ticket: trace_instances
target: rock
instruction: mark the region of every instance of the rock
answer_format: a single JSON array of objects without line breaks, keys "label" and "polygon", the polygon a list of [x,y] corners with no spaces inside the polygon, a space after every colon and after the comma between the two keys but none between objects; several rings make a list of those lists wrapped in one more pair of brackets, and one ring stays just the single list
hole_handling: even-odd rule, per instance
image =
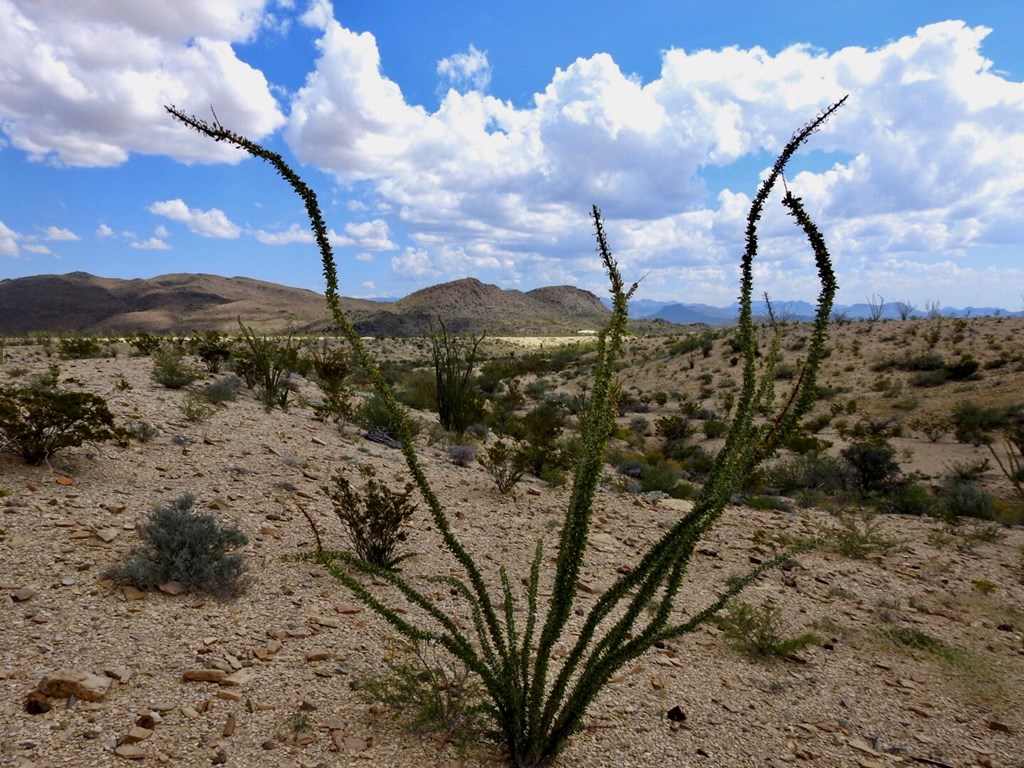
[{"label": "rock", "polygon": [[127,602],[128,602],[146,599],[147,593],[144,591],[132,586],[124,586],[119,589]]},{"label": "rock", "polygon": [[103,700],[112,682],[110,678],[83,672],[76,670],[62,669],[43,677],[37,687],[38,691],[48,696],[65,698],[71,696],[87,701],[99,702]]},{"label": "rock", "polygon": [[35,595],[37,590],[30,586],[25,586],[15,591],[11,596],[15,602],[24,602],[29,600]]},{"label": "rock", "polygon": [[361,607],[350,604],[343,604],[336,606],[335,610],[340,614],[345,615],[353,615],[361,612]]},{"label": "rock", "polygon": [[122,684],[125,684],[129,682],[133,673],[131,669],[125,666],[118,665],[106,667],[103,671],[106,676],[116,680]]},{"label": "rock", "polygon": [[104,528],[96,531],[95,536],[105,543],[109,543],[115,539],[120,533],[120,529],[114,528]]},{"label": "rock", "polygon": [[182,675],[183,680],[190,681],[213,682],[219,683],[227,677],[227,673],[223,670],[215,669],[205,669],[193,669],[185,670]]},{"label": "rock", "polygon": [[158,590],[170,595],[179,595],[188,592],[188,587],[179,581],[171,580],[157,584]]},{"label": "rock", "polygon": [[336,617],[318,616],[315,620],[319,626],[331,628],[340,628],[340,622]]},{"label": "rock", "polygon": [[74,483],[73,479],[67,476],[62,475],[56,478],[55,483],[64,486],[72,486]]},{"label": "rock", "polygon": [[687,718],[686,714],[679,705],[674,705],[666,714],[667,719],[673,722],[685,722]]},{"label": "rock", "polygon": [[366,740],[354,737],[343,737],[341,741],[341,745],[354,752],[361,752],[366,750],[371,744]]},{"label": "rock", "polygon": [[31,715],[44,714],[50,711],[51,707],[46,696],[39,692],[32,692],[26,698],[24,707],[26,712]]},{"label": "rock", "polygon": [[137,725],[132,727],[122,740],[121,744],[136,744],[149,738],[153,733],[153,729],[142,727]]},{"label": "rock", "polygon": [[330,653],[325,649],[313,649],[306,653],[306,661],[324,661],[330,658]]},{"label": "rock", "polygon": [[145,750],[134,744],[123,744],[114,748],[114,753],[120,757],[133,760],[140,760],[145,758],[149,755]]},{"label": "rock", "polygon": [[222,731],[222,735],[225,737],[231,737],[235,731],[236,723],[236,718],[233,713],[229,713]]},{"label": "rock", "polygon": [[253,675],[247,670],[240,670],[229,675],[220,680],[219,683],[224,686],[241,686],[251,681]]},{"label": "rock", "polygon": [[994,719],[987,722],[987,726],[990,730],[1003,733],[1009,734],[1013,733],[1013,729],[1007,724]]}]

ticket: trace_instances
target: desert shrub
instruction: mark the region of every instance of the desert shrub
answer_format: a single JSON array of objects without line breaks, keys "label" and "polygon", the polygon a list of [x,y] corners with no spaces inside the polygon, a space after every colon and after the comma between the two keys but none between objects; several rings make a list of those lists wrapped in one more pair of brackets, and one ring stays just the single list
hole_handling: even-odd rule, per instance
[{"label": "desert shrub", "polygon": [[962,381],[974,378],[980,378],[980,376],[975,376],[980,366],[979,362],[969,357],[965,357],[960,360],[947,366],[947,371],[950,379],[957,381]]},{"label": "desert shrub", "polygon": [[224,334],[214,330],[210,330],[202,333],[193,332],[190,345],[194,354],[202,361],[209,373],[218,374],[222,367],[229,359],[231,355],[231,345],[228,337]]},{"label": "desert shrub", "polygon": [[994,496],[969,482],[954,480],[943,487],[939,494],[940,506],[940,515],[947,520],[955,520],[961,517],[967,517],[988,520],[993,520],[995,511]]},{"label": "desert shrub", "polygon": [[946,383],[949,378],[949,371],[944,368],[934,370],[920,371],[910,377],[909,382],[912,386],[920,388],[927,388],[940,386]]},{"label": "desert shrub", "polygon": [[801,456],[779,461],[765,468],[763,474],[765,484],[784,493],[806,490],[820,491],[827,494],[845,491],[851,482],[849,464],[835,457],[816,453],[812,453]]},{"label": "desert shrub", "polygon": [[840,554],[855,559],[866,559],[872,556],[885,554],[902,546],[900,542],[881,533],[878,515],[871,510],[848,509],[838,513],[839,527],[831,530],[828,537],[831,543]]},{"label": "desert shrub", "polygon": [[217,404],[236,400],[238,392],[242,383],[240,378],[234,374],[230,374],[219,379],[204,386],[201,392],[203,399],[210,403]]},{"label": "desert shrub", "polygon": [[132,549],[123,563],[107,570],[104,575],[116,583],[146,589],[170,581],[179,582],[190,591],[209,594],[222,599],[238,595],[251,584],[244,556],[236,551],[249,543],[246,535],[235,525],[225,526],[211,514],[194,511],[195,495],[185,494],[168,504],[157,506],[139,528],[144,541],[143,547]]},{"label": "desert shrub", "polygon": [[702,426],[703,432],[706,438],[713,439],[724,437],[728,430],[728,424],[722,420],[712,419],[704,422]]},{"label": "desert shrub", "polygon": [[559,448],[558,439],[561,435],[564,427],[565,411],[559,404],[546,400],[519,418],[511,420],[508,426],[508,434],[521,442],[519,453],[525,469],[536,477],[541,477],[546,469],[558,469],[567,467],[567,459]]},{"label": "desert shrub", "polygon": [[461,661],[435,642],[420,641],[398,644],[385,655],[384,661],[387,671],[382,675],[366,679],[359,690],[363,698],[372,703],[385,705],[391,714],[413,733],[429,733],[460,750],[483,735],[487,724],[483,703],[483,692],[471,670]]},{"label": "desert shrub", "polygon": [[0,450],[16,454],[29,464],[39,464],[64,448],[80,446],[84,442],[98,442],[126,438],[127,432],[117,425],[105,399],[93,393],[58,389],[56,380],[25,387],[0,387]]},{"label": "desert shrub", "polygon": [[161,347],[162,340],[159,336],[146,332],[136,332],[127,337],[127,341],[136,351],[137,355],[142,356],[148,356]]},{"label": "desert shrub", "polygon": [[783,637],[782,609],[768,600],[758,607],[744,602],[730,605],[716,621],[723,634],[737,649],[754,658],[766,659],[789,656],[807,647],[821,642],[821,638],[813,633],[806,633],[798,636]]},{"label": "desert shrub", "polygon": [[58,341],[58,354],[60,358],[65,360],[95,358],[104,356],[104,348],[97,339],[85,336],[72,335],[70,336],[61,336]]},{"label": "desert shrub", "polygon": [[[400,429],[399,442],[411,475],[429,507],[433,526],[464,577],[448,576],[444,605],[411,581],[347,553],[319,548],[306,557],[319,563],[409,641],[435,641],[467,665],[479,677],[491,729],[505,746],[510,764],[523,768],[549,765],[582,725],[587,710],[616,673],[657,644],[689,632],[712,618],[767,565],[731,582],[711,603],[681,621],[676,603],[688,566],[704,534],[718,521],[736,485],[771,454],[813,404],[817,373],[825,354],[828,321],[836,286],[825,242],[795,194],[786,189],[782,202],[810,243],[822,285],[803,368],[776,412],[761,421],[770,381],[758,373],[752,305],[753,261],[757,253],[757,225],[788,160],[841,104],[833,105],[794,135],[760,184],[747,216],[746,245],[742,259],[738,329],[744,363],[743,379],[730,432],[691,511],[676,520],[650,549],[604,592],[580,604],[578,589],[608,437],[613,430],[617,399],[612,382],[620,359],[630,300],[637,286],[626,289],[608,245],[599,210],[592,208],[598,251],[611,285],[613,311],[596,344],[591,404],[581,421],[582,449],[575,460],[573,488],[559,533],[554,573],[544,578],[545,596],[541,611],[541,566],[545,561],[542,541],[537,544],[526,584],[525,612],[503,567],[498,592],[453,531],[448,516],[427,479],[408,429]],[[340,309],[336,267],[329,235],[316,196],[279,155],[227,129],[167,107],[177,119],[214,140],[226,141],[271,164],[303,200],[321,253],[331,314],[388,410],[400,424],[407,418],[355,328]],[[472,619],[471,628],[459,620],[463,614],[446,607],[449,593],[462,600]],[[414,611],[391,606],[404,598]],[[356,576],[359,571],[378,583],[365,584]]]},{"label": "desert shrub", "polygon": [[476,455],[475,449],[471,445],[461,444],[449,446],[448,453],[449,458],[454,465],[461,467],[468,467],[474,462]]},{"label": "desert shrub", "polygon": [[887,489],[886,493],[879,495],[874,501],[875,505],[882,513],[918,516],[935,514],[938,502],[935,497],[923,486],[911,479],[902,478]]},{"label": "desert shrub", "polygon": [[156,438],[159,434],[159,430],[147,421],[137,421],[131,423],[127,429],[130,435],[141,442],[148,442]]},{"label": "desert shrub", "polygon": [[410,430],[410,435],[414,436],[421,431],[422,426],[419,421],[410,417],[405,419],[397,417],[384,398],[377,393],[363,399],[352,412],[352,421],[372,435],[382,435],[393,440],[399,440],[403,428]]},{"label": "desert shrub", "polygon": [[164,343],[152,353],[153,366],[150,377],[157,383],[170,389],[180,389],[187,386],[197,380],[201,374],[200,370],[188,362],[183,349],[173,343]]},{"label": "desert shrub", "polygon": [[363,492],[357,491],[342,473],[336,473],[332,478],[333,486],[323,485],[322,489],[330,498],[336,514],[345,527],[356,555],[370,565],[386,569],[394,569],[409,554],[399,554],[398,547],[408,538],[404,527],[415,512],[416,505],[411,499],[415,487],[408,483],[402,492],[393,491],[377,478],[371,466],[360,468],[366,482]]},{"label": "desert shrub", "polygon": [[214,413],[214,409],[204,400],[203,396],[190,391],[179,405],[179,409],[186,421],[193,422],[198,422],[203,421]]},{"label": "desert shrub", "polygon": [[900,471],[899,465],[895,458],[896,451],[886,440],[868,439],[855,442],[841,451],[841,455],[852,470],[851,477],[855,488],[865,493],[880,492],[890,486]]},{"label": "desert shrub", "polygon": [[325,395],[344,392],[345,387],[345,381],[351,371],[351,363],[348,355],[344,348],[330,344],[328,339],[323,339],[318,343],[309,343],[306,347],[306,357],[313,377]]},{"label": "desert shrub", "polygon": [[955,406],[951,418],[951,422],[956,439],[960,442],[981,445],[991,442],[993,432],[1024,423],[1024,409],[1021,405],[1003,406],[984,406],[968,401],[962,401]]},{"label": "desert shrub", "polygon": [[693,428],[689,419],[685,415],[679,414],[673,414],[656,419],[655,428],[656,433],[668,442],[680,440],[685,440],[692,436],[693,432]]},{"label": "desert shrub", "polygon": [[483,334],[463,339],[449,334],[445,324],[439,321],[440,331],[431,333],[430,338],[435,380],[436,405],[441,425],[447,430],[452,431],[461,436],[469,425],[479,420],[482,413],[482,405],[479,392],[473,377],[479,345],[485,339]]},{"label": "desert shrub", "polygon": [[413,371],[402,377],[396,388],[395,394],[398,401],[410,408],[423,411],[436,410],[437,399],[436,380],[433,372],[426,370]]},{"label": "desert shrub", "polygon": [[499,438],[489,444],[485,450],[477,457],[477,461],[485,470],[494,482],[498,491],[503,495],[511,492],[525,473],[523,462],[518,450],[513,446]]},{"label": "desert shrub", "polygon": [[299,342],[290,334],[282,339],[258,335],[240,322],[241,338],[232,351],[232,362],[235,372],[244,379],[249,387],[255,387],[260,400],[268,410],[277,407],[287,409],[289,393],[293,390],[288,377],[299,367]]}]

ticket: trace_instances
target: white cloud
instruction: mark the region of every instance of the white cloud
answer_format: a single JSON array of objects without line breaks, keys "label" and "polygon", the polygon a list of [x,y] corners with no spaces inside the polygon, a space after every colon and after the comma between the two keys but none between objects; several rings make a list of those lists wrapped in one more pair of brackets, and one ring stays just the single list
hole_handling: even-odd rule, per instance
[{"label": "white cloud", "polygon": [[151,237],[144,241],[135,241],[130,244],[131,247],[135,249],[150,250],[170,250],[171,246],[159,238],[157,237]]},{"label": "white cloud", "polygon": [[455,54],[439,61],[437,67],[437,72],[443,79],[448,86],[460,91],[473,90],[482,92],[487,90],[491,77],[491,67],[487,58],[486,52],[479,51],[472,43],[467,52]]},{"label": "white cloud", "polygon": [[96,237],[103,239],[113,236],[115,234],[114,230],[104,223],[101,223],[97,228],[95,233]]},{"label": "white cloud", "polygon": [[44,232],[44,239],[52,241],[75,241],[80,240],[80,237],[70,230],[65,228],[61,228],[54,226],[48,226]]},{"label": "white cloud", "polygon": [[28,252],[43,255],[50,254],[52,253],[47,246],[40,244],[28,244],[23,247],[23,249]]},{"label": "white cloud", "polygon": [[172,220],[185,223],[191,231],[204,237],[234,239],[240,236],[241,229],[230,220],[224,212],[216,208],[205,211],[188,207],[180,198],[166,201],[158,201],[149,206],[148,210],[155,215],[163,216]]},{"label": "white cloud", "polygon": [[395,250],[399,247],[391,241],[389,227],[384,220],[378,219],[371,221],[346,224],[345,231],[352,238],[354,246],[368,250]]},{"label": "white cloud", "polygon": [[275,232],[270,232],[263,230],[257,230],[253,233],[259,242],[269,245],[282,245],[296,243],[310,243],[314,242],[314,237],[311,230],[293,223],[287,230]]},{"label": "white cloud", "polygon": [[0,221],[0,255],[5,256],[18,256],[20,248],[17,240],[21,239],[21,235],[8,227],[3,221]]},{"label": "white cloud", "polygon": [[240,60],[231,46],[253,39],[267,18],[265,0],[178,0],[168,3],[127,0],[78,0],[72,3],[0,1],[0,50],[5,51],[0,68],[0,123],[11,144],[36,159],[81,166],[111,166],[125,162],[131,152],[164,154],[186,161],[238,161],[242,155],[236,150],[209,141],[171,120],[162,107],[167,103],[205,116],[213,103],[221,120],[257,139],[277,129],[284,120],[263,73]]},{"label": "white cloud", "polygon": [[[332,19],[324,22],[317,67],[294,97],[285,138],[298,158],[334,174],[344,184],[368,179],[377,195],[377,210],[391,211],[417,245],[391,261],[406,276],[450,275],[447,267],[481,265],[512,281],[529,258],[545,266],[528,274],[561,273],[552,260],[568,266],[591,249],[587,216],[591,202],[599,204],[621,240],[611,242],[622,262],[640,274],[651,271],[647,284],[669,286],[680,268],[728,276],[725,288],[735,294],[735,261],[741,250],[746,207],[757,183],[756,172],[743,175],[742,187],[710,196],[705,172],[774,156],[794,131],[830,102],[849,92],[849,102],[798,157],[788,178],[832,241],[841,281],[849,259],[881,249],[929,266],[980,248],[1024,241],[1024,221],[1018,214],[1024,198],[1024,85],[998,73],[980,51],[989,30],[954,21],[932,24],[874,50],[851,47],[831,53],[800,44],[773,54],[759,48],[665,52],[659,75],[647,84],[623,73],[609,54],[598,54],[561,68],[530,106],[520,108],[476,91],[449,90],[433,113],[406,102],[399,87],[384,74],[374,36],[350,32]],[[812,265],[791,223],[775,208],[765,215],[760,269],[775,296],[813,280]],[[471,73],[470,58],[445,60],[442,75]],[[574,266],[565,273],[583,283]]]}]

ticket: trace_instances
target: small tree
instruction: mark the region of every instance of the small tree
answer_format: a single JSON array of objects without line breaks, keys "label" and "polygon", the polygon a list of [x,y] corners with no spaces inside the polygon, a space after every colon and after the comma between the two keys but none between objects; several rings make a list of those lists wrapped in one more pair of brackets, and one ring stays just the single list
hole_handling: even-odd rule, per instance
[{"label": "small tree", "polygon": [[873,322],[878,321],[883,315],[885,306],[884,297],[880,295],[876,295],[872,294],[867,300],[868,304],[868,319]]},{"label": "small tree", "polygon": [[897,301],[894,305],[900,320],[905,321],[911,317],[916,309],[916,305],[903,301]]},{"label": "small tree", "polygon": [[[610,250],[599,210],[591,209],[599,254],[610,283],[614,311],[598,339],[589,407],[581,418],[581,437],[568,504],[560,530],[554,574],[542,574],[543,544],[538,541],[528,578],[525,611],[520,614],[508,571],[499,569],[500,591],[494,592],[480,567],[453,531],[448,515],[429,483],[401,409],[388,382],[340,306],[334,253],[316,196],[280,156],[227,129],[167,107],[176,118],[212,139],[228,142],[271,164],[303,200],[322,256],[328,307],[358,362],[373,380],[377,392],[400,426],[398,438],[409,471],[424,500],[443,544],[464,576],[439,577],[464,604],[456,613],[398,574],[345,553],[321,549],[309,554],[409,641],[438,643],[478,676],[488,704],[486,711],[514,766],[526,768],[549,765],[581,725],[593,701],[617,672],[658,643],[689,632],[716,615],[736,593],[776,560],[737,580],[704,608],[681,621],[675,606],[688,566],[703,535],[716,523],[739,484],[782,443],[817,399],[816,376],[824,357],[828,323],[836,284],[825,242],[796,196],[786,190],[782,202],[804,233],[814,252],[821,288],[804,363],[781,407],[762,420],[757,415],[775,403],[773,364],[759,375],[752,308],[753,262],[757,252],[757,226],[770,194],[795,151],[840,107],[841,100],[814,119],[788,142],[755,195],[747,219],[746,246],[742,260],[738,335],[743,362],[743,382],[729,433],[691,510],[675,522],[632,568],[593,601],[578,625],[568,627],[579,606],[578,586],[590,534],[593,505],[604,466],[605,447],[614,425],[618,394],[613,382],[626,326],[628,301],[637,287],[626,288]],[[393,608],[394,593],[363,584],[352,568],[396,589],[414,610]],[[542,577],[549,597],[541,604]]]}]

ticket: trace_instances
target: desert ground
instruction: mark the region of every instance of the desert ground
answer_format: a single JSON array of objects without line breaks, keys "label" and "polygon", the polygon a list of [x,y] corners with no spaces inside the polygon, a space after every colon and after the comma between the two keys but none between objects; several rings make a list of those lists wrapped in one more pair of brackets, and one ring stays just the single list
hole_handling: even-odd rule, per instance
[{"label": "desert ground", "polygon": [[[9,452],[0,459],[0,766],[229,766],[419,766],[443,768],[504,765],[500,747],[476,740],[462,746],[436,733],[418,733],[365,693],[366,683],[386,673],[385,658],[400,652],[393,631],[317,565],[291,558],[314,547],[308,515],[333,547],[346,547],[346,536],[321,487],[335,473],[369,465],[397,488],[407,480],[400,452],[364,438],[357,426],[318,422],[306,406],[266,411],[249,390],[197,422],[182,416],[187,390],[170,390],[151,381],[152,361],[119,344],[116,357],[56,361],[42,345],[7,343],[0,385],[22,383],[54,362],[90,392],[102,394],[123,423],[145,421],[159,432],[146,442],[85,444],[31,467]],[[814,631],[821,641],[784,658],[754,659],[736,649],[713,623],[654,650],[613,678],[556,764],[561,768],[685,766],[1024,766],[1024,530],[1018,524],[972,539],[981,522],[955,526],[929,516],[878,516],[878,535],[897,544],[856,560],[827,543],[839,524],[835,509],[794,504],[776,511],[738,503],[727,510],[694,557],[680,601],[681,616],[701,609],[734,577],[766,558],[765,542],[824,536],[827,542],[758,579],[738,600],[780,607],[787,636]],[[919,425],[945,418],[962,399],[998,406],[1024,402],[1024,318],[974,318],[960,323],[948,318],[839,325],[834,330],[822,383],[836,390],[844,420],[890,420],[905,427],[894,439],[902,469],[937,485],[954,464],[988,458],[987,448],[924,435]],[[444,443],[419,436],[426,472],[465,542],[495,585],[503,563],[519,584],[538,538],[550,563],[569,490],[527,477],[510,496],[499,495],[482,466],[454,466]],[[252,585],[232,600],[117,587],[102,575],[141,543],[137,527],[150,511],[190,491],[198,507],[244,530]],[[691,502],[630,492],[610,465],[595,507],[595,524],[580,586],[584,610]],[[680,396],[715,405],[739,378],[723,334],[709,353],[667,354],[676,338],[630,338],[620,379],[624,390],[638,396],[663,389],[670,397],[642,416],[650,422],[679,408]],[[978,379],[918,388],[902,370],[874,370],[883,359],[932,349],[951,359],[969,355],[981,363]],[[402,570],[415,582],[455,571],[421,506],[411,523]],[[93,697],[44,697],[49,711],[33,713],[30,701],[42,680],[61,669],[99,677]],[[894,643],[892,629],[913,629],[939,642],[942,652]],[[784,360],[798,361],[806,328],[794,323],[784,332]],[[422,341],[374,341],[385,357],[422,353]],[[999,498],[1012,499],[1009,483],[991,466],[980,481]],[[659,440],[630,414],[622,418],[649,447]],[[574,391],[580,378],[550,376],[553,391]],[[487,354],[504,354],[528,342],[502,338]],[[844,445],[833,420],[818,436]],[[299,395],[317,397],[316,384],[301,380]]]}]

